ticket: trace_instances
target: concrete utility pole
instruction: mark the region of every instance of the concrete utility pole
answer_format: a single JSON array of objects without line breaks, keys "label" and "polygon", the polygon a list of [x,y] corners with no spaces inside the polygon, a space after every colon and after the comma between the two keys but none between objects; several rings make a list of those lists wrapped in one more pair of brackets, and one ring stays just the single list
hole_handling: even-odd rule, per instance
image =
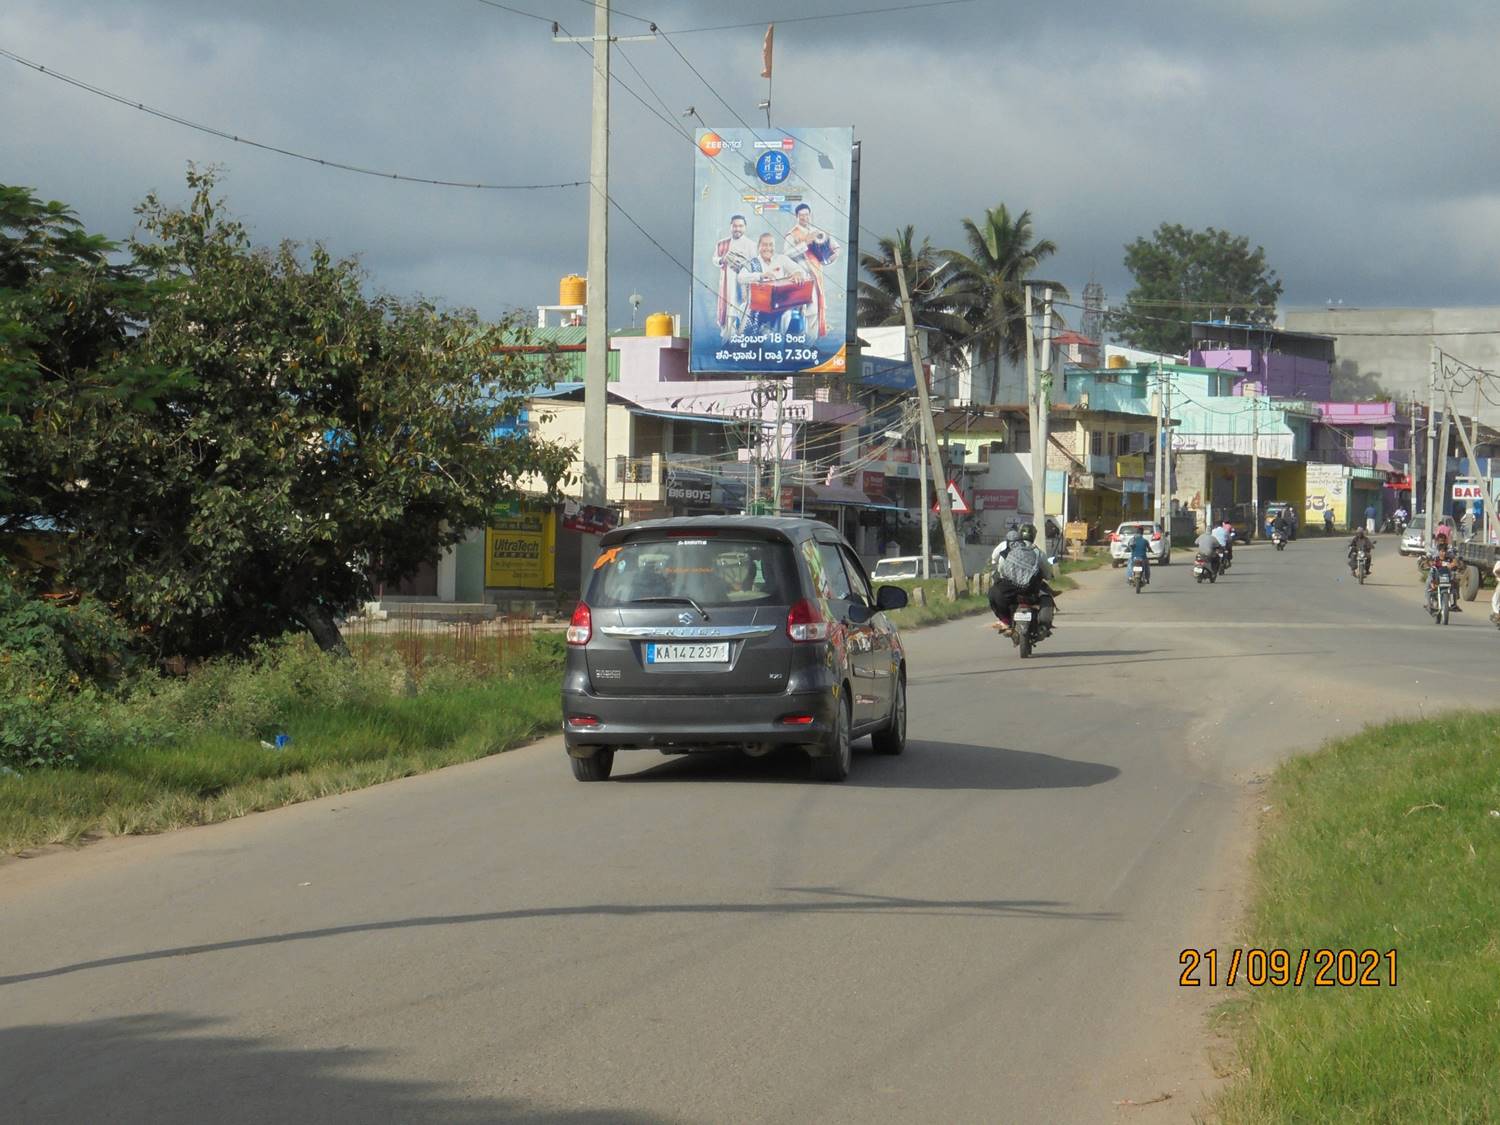
[{"label": "concrete utility pole", "polygon": [[[1162,504],[1164,523],[1163,529],[1170,548],[1171,536],[1173,477],[1171,430],[1171,392],[1172,388],[1170,379],[1165,379],[1165,401],[1163,423],[1163,452],[1164,472],[1161,484],[1163,497]],[[1158,378],[1162,380],[1161,362],[1158,357],[1157,364]]]},{"label": "concrete utility pole", "polygon": [[1259,460],[1258,456],[1259,434],[1258,414],[1259,410],[1259,395],[1252,398],[1251,498],[1252,510],[1248,539],[1253,540],[1257,538],[1260,522],[1258,476]]},{"label": "concrete utility pole", "polygon": [[1160,368],[1158,363],[1154,408],[1156,417],[1153,502],[1153,521],[1160,524],[1163,517],[1163,488],[1162,484],[1163,464],[1163,441],[1164,427],[1163,423],[1164,399]]},{"label": "concrete utility pole", "polygon": [[1448,397],[1446,373],[1439,373],[1442,384],[1440,391],[1445,401],[1443,409],[1443,422],[1437,457],[1434,510],[1436,514],[1435,518],[1439,518],[1447,511],[1450,501],[1446,493],[1452,431],[1456,427],[1462,434],[1462,425],[1455,423],[1451,406],[1446,404]]},{"label": "concrete utility pole", "polygon": [[1046,479],[1047,449],[1050,439],[1050,395],[1053,380],[1052,367],[1053,351],[1052,347],[1053,291],[1049,286],[1043,291],[1043,318],[1040,372],[1038,383],[1038,399],[1036,407],[1038,442],[1040,450],[1041,492],[1042,502],[1038,509],[1037,529],[1045,551],[1048,541],[1046,530]]},{"label": "concrete utility pole", "polygon": [[1424,536],[1425,542],[1431,544],[1432,534],[1435,529],[1433,509],[1434,503],[1434,478],[1437,436],[1436,417],[1436,401],[1438,370],[1438,349],[1436,343],[1432,343],[1430,353],[1429,394],[1427,418],[1427,459],[1426,488],[1424,494],[1424,510],[1427,520],[1427,526]]},{"label": "concrete utility pole", "polygon": [[[1475,441],[1460,423],[1455,425],[1469,462],[1469,472],[1468,476],[1472,479],[1479,479],[1479,464],[1475,449]],[[1446,410],[1454,413],[1454,406],[1451,393],[1445,386],[1445,394]],[[1489,504],[1485,503],[1485,510],[1488,512]],[[1474,426],[1477,432],[1477,421]]]},{"label": "concrete utility pole", "polygon": [[[1039,534],[1044,535],[1045,482],[1045,457],[1039,441],[1038,410],[1039,394],[1035,352],[1035,342],[1032,329],[1032,290],[1029,284],[1023,287],[1028,419],[1031,447],[1033,520],[1039,522]],[[1039,459],[1043,469],[1038,470]]]},{"label": "concrete utility pole", "polygon": [[1408,477],[1410,486],[1408,516],[1415,516],[1417,509],[1418,460],[1417,427],[1417,396],[1414,388],[1409,394],[1410,430],[1410,457]]},{"label": "concrete utility pole", "polygon": [[[913,366],[924,437],[938,500],[940,519],[952,580],[961,591],[967,582],[941,458],[925,376],[924,356],[916,328],[899,243],[895,248],[894,257],[907,334],[908,346]],[[926,499],[924,494],[921,517],[925,529],[927,519]]]},{"label": "concrete utility pole", "polygon": [[[610,44],[610,0],[596,0],[593,44],[592,120],[587,268],[587,317],[584,391],[582,500],[585,504],[604,505],[607,501],[607,401],[608,339],[607,325],[608,287],[607,283]],[[581,593],[585,595],[599,545],[598,536],[584,535],[581,548]]]},{"label": "concrete utility pole", "polygon": [[923,580],[930,578],[930,530],[928,516],[928,476],[925,429],[919,419],[917,437],[919,472],[919,511],[921,531],[921,550],[922,556],[921,571]]}]

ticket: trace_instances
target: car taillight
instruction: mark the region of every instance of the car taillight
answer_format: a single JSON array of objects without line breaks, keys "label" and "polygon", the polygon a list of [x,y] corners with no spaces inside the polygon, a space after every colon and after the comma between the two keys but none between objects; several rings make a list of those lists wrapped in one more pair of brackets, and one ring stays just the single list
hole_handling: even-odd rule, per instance
[{"label": "car taillight", "polygon": [[1119,540],[1119,535],[1112,531],[1109,535],[1110,542],[1115,542]]},{"label": "car taillight", "polygon": [[817,605],[809,599],[802,599],[792,606],[788,613],[786,629],[789,639],[795,642],[802,643],[824,641],[828,639],[829,627]]},{"label": "car taillight", "polygon": [[1162,537],[1161,532],[1155,532],[1152,536],[1152,541],[1160,541]]},{"label": "car taillight", "polygon": [[590,609],[585,602],[579,601],[573,613],[566,634],[566,643],[571,646],[579,646],[586,645],[591,639],[592,630]]}]

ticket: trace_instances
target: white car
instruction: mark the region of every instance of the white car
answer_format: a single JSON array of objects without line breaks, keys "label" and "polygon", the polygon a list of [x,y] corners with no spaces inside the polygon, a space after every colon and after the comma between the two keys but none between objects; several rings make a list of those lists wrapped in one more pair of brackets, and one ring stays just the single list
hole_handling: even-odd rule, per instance
[{"label": "white car", "polygon": [[1148,541],[1148,558],[1153,565],[1169,565],[1171,555],[1171,542],[1161,529],[1149,521],[1129,521],[1120,524],[1116,531],[1110,534],[1110,551],[1112,563],[1115,567],[1122,567],[1128,559],[1130,543],[1137,533],[1144,534]]},{"label": "white car", "polygon": [[[920,555],[883,558],[877,561],[871,573],[871,579],[875,582],[885,582],[920,579],[922,558]],[[946,556],[933,554],[929,559],[929,575],[933,578],[947,578],[952,574]]]},{"label": "white car", "polygon": [[[1417,515],[1412,517],[1401,539],[1399,551],[1401,555],[1423,555],[1426,550],[1426,515]],[[1438,526],[1446,528],[1450,543],[1458,539],[1458,529],[1451,516],[1443,515],[1438,518]]]}]

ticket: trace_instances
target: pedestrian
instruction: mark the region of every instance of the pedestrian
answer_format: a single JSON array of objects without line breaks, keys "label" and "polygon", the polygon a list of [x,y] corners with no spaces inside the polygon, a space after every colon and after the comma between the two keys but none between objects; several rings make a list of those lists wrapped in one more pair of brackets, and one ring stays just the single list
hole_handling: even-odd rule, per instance
[{"label": "pedestrian", "polygon": [[1375,522],[1377,513],[1374,504],[1368,504],[1365,510],[1366,531],[1372,533],[1376,530]]},{"label": "pedestrian", "polygon": [[1324,508],[1323,515],[1325,531],[1325,535],[1332,535],[1334,531],[1334,514],[1332,508]]}]

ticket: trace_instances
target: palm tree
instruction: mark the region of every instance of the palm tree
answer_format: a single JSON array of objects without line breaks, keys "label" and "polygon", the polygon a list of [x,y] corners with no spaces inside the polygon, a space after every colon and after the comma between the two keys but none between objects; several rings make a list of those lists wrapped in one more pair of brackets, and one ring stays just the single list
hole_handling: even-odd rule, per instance
[{"label": "palm tree", "polygon": [[1050,286],[1058,296],[1067,297],[1067,290],[1058,283],[1035,280],[1029,276],[1047,258],[1056,253],[1057,246],[1049,239],[1035,241],[1029,209],[1013,217],[1004,203],[986,211],[982,225],[966,217],[963,221],[970,252],[948,251],[942,255],[953,272],[948,288],[949,298],[966,319],[977,360],[990,366],[990,401],[994,401],[998,394],[1001,359],[1020,363],[1027,347],[1023,286],[1029,281],[1034,287]]},{"label": "palm tree", "polygon": [[926,237],[916,246],[914,226],[908,225],[899,230],[895,237],[882,237],[879,241],[880,254],[861,253],[861,265],[871,279],[858,282],[857,316],[859,325],[874,326],[905,325],[896,264],[896,250],[899,246],[915,324],[926,331],[928,359],[937,362],[954,362],[959,360],[969,333],[968,323],[957,310],[948,286],[954,275],[941,252],[933,248]]}]

